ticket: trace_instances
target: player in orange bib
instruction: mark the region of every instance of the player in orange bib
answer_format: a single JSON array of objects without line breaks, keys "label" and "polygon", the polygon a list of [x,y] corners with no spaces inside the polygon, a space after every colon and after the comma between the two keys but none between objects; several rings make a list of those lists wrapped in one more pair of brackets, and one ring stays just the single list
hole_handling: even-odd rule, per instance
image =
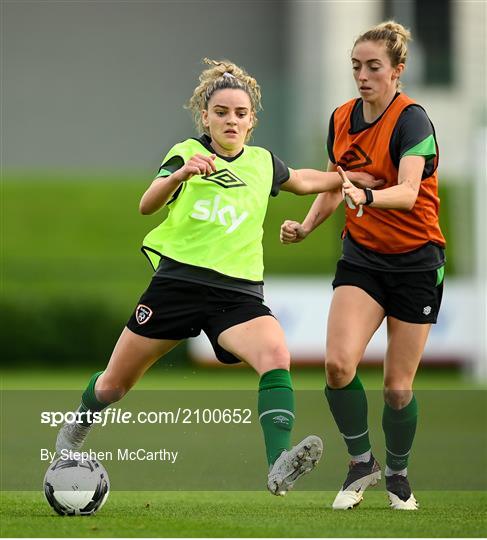
[{"label": "player in orange bib", "polygon": [[[353,74],[360,96],[338,107],[331,116],[328,138],[329,170],[338,170],[343,180],[342,190],[318,195],[303,222],[287,221],[281,226],[281,241],[285,244],[301,241],[332,214],[344,198],[346,202],[346,220],[343,235],[343,250],[333,283],[334,293],[328,320],[326,351],[326,395],[331,411],[351,457],[349,472],[333,504],[333,509],[349,509],[359,504],[367,487],[376,484],[381,477],[381,468],[371,452],[367,420],[367,398],[356,370],[370,340],[385,318],[387,322],[388,341],[384,364],[384,405],[382,421],[386,445],[385,481],[391,508],[413,510],[419,508],[407,478],[407,468],[417,423],[417,405],[412,386],[431,326],[436,322],[442,297],[445,241],[440,229],[438,217],[439,207],[437,170],[438,148],[434,128],[424,109],[400,91],[400,78],[405,68],[409,30],[391,20],[367,31],[356,40],[351,55]],[[358,189],[347,179],[347,171],[365,171],[387,181],[380,190]]]}]

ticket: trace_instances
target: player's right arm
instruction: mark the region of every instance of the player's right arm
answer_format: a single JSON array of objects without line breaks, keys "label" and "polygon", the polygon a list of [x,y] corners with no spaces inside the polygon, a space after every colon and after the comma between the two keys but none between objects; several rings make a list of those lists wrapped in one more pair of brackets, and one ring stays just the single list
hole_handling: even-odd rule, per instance
[{"label": "player's right arm", "polygon": [[168,176],[156,177],[141,198],[139,205],[140,214],[147,215],[154,213],[165,205],[180,186],[184,182],[196,175],[210,174],[216,171],[216,167],[214,163],[216,155],[207,156],[199,154],[196,154],[189,159],[179,168]]},{"label": "player's right arm", "polygon": [[[281,243],[285,244],[296,243],[304,239],[334,212],[343,199],[341,189],[320,193],[314,201],[306,217],[302,223],[290,220],[287,220],[281,225],[280,238]],[[327,170],[330,172],[336,171],[335,165],[329,160]]]}]

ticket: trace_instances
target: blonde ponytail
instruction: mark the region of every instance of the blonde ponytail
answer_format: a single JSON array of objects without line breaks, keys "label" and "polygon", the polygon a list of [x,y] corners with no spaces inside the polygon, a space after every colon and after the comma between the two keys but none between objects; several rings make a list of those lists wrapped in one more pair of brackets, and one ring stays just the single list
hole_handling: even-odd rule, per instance
[{"label": "blonde ponytail", "polygon": [[[410,31],[400,24],[392,20],[381,23],[377,25],[358,37],[354,43],[354,47],[361,42],[370,41],[376,42],[380,41],[384,42],[389,59],[393,68],[397,67],[400,63],[405,64],[407,59],[408,51],[407,43],[412,40]],[[401,87],[401,83],[398,79],[397,84],[398,91]]]}]

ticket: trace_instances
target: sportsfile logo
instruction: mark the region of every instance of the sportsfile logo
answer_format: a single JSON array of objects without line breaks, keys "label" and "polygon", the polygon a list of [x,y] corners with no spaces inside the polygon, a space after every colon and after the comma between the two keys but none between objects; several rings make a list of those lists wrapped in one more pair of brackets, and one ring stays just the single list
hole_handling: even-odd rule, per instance
[{"label": "sportsfile logo", "polygon": [[195,202],[191,216],[196,219],[204,221],[215,222],[227,227],[225,233],[229,234],[235,231],[242,223],[248,217],[249,213],[245,210],[242,214],[238,215],[234,206],[228,205],[220,207],[221,201],[221,195],[216,195],[213,200],[202,199]]}]

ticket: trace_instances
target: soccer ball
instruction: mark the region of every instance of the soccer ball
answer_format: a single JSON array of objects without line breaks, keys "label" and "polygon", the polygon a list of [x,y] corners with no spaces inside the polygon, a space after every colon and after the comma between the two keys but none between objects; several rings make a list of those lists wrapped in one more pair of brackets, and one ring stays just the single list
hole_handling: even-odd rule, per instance
[{"label": "soccer ball", "polygon": [[44,492],[48,502],[58,514],[71,516],[78,515],[92,515],[104,505],[109,493],[109,479],[106,470],[98,461],[91,459],[79,461],[59,458],[50,464],[44,478]]}]

